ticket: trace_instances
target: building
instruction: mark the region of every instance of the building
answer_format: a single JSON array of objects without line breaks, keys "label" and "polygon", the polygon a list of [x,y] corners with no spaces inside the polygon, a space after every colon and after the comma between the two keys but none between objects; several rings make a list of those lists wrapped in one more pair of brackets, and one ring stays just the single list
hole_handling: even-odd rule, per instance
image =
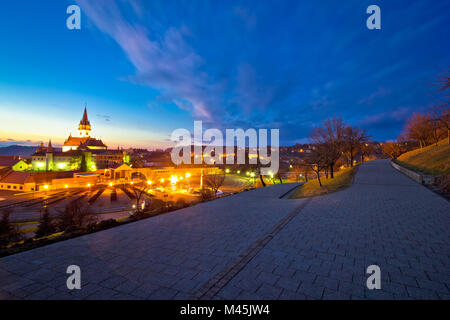
[{"label": "building", "polygon": [[29,167],[28,163],[24,161],[21,157],[15,156],[0,156],[0,170],[8,168],[13,170],[14,171],[24,171],[28,169]]},{"label": "building", "polygon": [[79,137],[74,137],[70,134],[68,138],[63,145],[62,150],[57,150],[52,146],[51,139],[46,148],[43,142],[32,156],[32,171],[94,171],[106,168],[114,164],[122,164],[129,160],[125,151],[121,150],[108,150],[107,146],[101,140],[91,137],[91,125],[89,121],[86,107],[78,127]]},{"label": "building", "polygon": [[19,192],[34,191],[36,186],[32,173],[28,172],[11,172],[0,179],[0,190],[18,191]]},{"label": "building", "polygon": [[79,137],[74,137],[70,134],[68,138],[64,143],[62,151],[65,152],[72,150],[84,149],[91,150],[107,150],[107,146],[100,140],[90,137],[91,128],[90,121],[89,123],[86,106],[85,108],[82,119],[80,122],[78,127]]}]

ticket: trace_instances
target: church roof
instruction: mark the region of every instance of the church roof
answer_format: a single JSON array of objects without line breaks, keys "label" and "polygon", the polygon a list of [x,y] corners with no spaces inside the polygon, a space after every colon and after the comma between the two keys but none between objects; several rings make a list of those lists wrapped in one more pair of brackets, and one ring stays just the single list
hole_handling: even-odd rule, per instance
[{"label": "church roof", "polygon": [[87,147],[105,147],[106,149],[106,145],[100,140],[93,138],[88,138],[87,140],[80,144],[80,148]]},{"label": "church roof", "polygon": [[77,147],[81,144],[85,142],[90,137],[75,137],[69,136],[69,138],[65,141],[63,146],[77,146]]},{"label": "church roof", "polygon": [[87,112],[87,108],[85,107],[82,119],[80,122],[78,129],[81,130],[91,130],[91,126],[89,121],[88,119]]},{"label": "church roof", "polygon": [[65,141],[64,146],[75,147],[87,147],[91,146],[102,147],[106,147],[106,145],[100,140],[94,138],[88,137],[75,137],[69,136],[69,138]]},{"label": "church roof", "polygon": [[90,125],[90,123],[88,119],[87,112],[87,108],[85,107],[82,119],[80,122],[80,125]]},{"label": "church roof", "polygon": [[47,151],[48,152],[50,153],[55,151],[53,147],[52,146],[51,140],[50,139],[48,144]]}]

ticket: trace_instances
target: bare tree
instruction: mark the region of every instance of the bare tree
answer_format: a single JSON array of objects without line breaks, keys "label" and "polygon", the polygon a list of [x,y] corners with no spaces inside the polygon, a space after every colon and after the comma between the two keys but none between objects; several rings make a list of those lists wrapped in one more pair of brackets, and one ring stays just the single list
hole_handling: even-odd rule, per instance
[{"label": "bare tree", "polygon": [[402,154],[401,149],[399,144],[395,142],[387,142],[382,145],[383,153],[387,155],[391,158],[395,159]]},{"label": "bare tree", "polygon": [[70,202],[59,214],[56,219],[58,221],[57,226],[59,230],[64,231],[69,230],[75,228],[75,229],[84,227],[85,226],[96,221],[96,216],[92,213],[88,204],[83,203],[81,199],[77,199]]},{"label": "bare tree", "polygon": [[311,171],[315,173],[319,184],[322,188],[321,178],[320,180],[320,174],[323,170],[329,166],[328,158],[326,158],[327,150],[327,146],[323,144],[319,145],[312,146],[311,152],[303,159],[301,166],[305,167],[305,172]]},{"label": "bare tree", "polygon": [[420,113],[413,113],[413,116],[407,120],[404,130],[407,137],[411,139],[415,140],[419,142],[421,149],[425,146],[430,139],[432,135],[432,128],[430,125],[430,119],[429,115],[424,114]]},{"label": "bare tree", "polygon": [[215,170],[215,171],[208,174],[203,177],[204,181],[204,184],[212,190],[214,194],[214,196],[216,196],[219,189],[223,184],[225,180],[225,174],[221,172],[218,171],[220,170]]},{"label": "bare tree", "polygon": [[443,123],[441,122],[439,113],[432,109],[428,113],[429,122],[430,130],[431,136],[430,134],[431,139],[436,146],[438,146],[438,143],[441,138],[445,135],[445,133],[443,129]]},{"label": "bare tree", "polygon": [[343,149],[349,160],[351,168],[352,166],[353,168],[354,158],[357,152],[361,150],[361,146],[368,142],[370,138],[366,134],[365,130],[359,128],[355,128],[348,126],[344,129],[343,144]]},{"label": "bare tree", "polygon": [[331,178],[334,178],[334,166],[342,154],[342,149],[344,141],[344,135],[345,127],[344,123],[340,117],[338,118],[333,117],[329,119],[325,120],[322,127],[315,128],[312,132],[310,136],[311,141],[318,146],[314,153],[320,152],[322,153],[320,156],[322,163],[326,166],[322,169],[324,169],[328,166]]},{"label": "bare tree", "polygon": [[372,154],[374,153],[374,146],[370,143],[366,142],[366,143],[361,144],[360,149],[361,161],[362,163],[365,161],[366,157],[368,157]]},{"label": "bare tree", "polygon": [[445,136],[445,130],[447,135],[448,143],[450,146],[450,106],[445,104],[440,104],[431,108],[430,113],[432,114],[433,126],[433,130],[435,130],[438,132],[434,132],[434,140],[439,139],[443,136]]},{"label": "bare tree", "polygon": [[136,212],[140,212],[143,211],[142,204],[143,198],[148,197],[147,192],[151,185],[155,182],[157,178],[156,174],[146,175],[141,174],[143,173],[139,173],[137,176],[139,180],[137,181],[133,181],[131,187],[134,196],[135,202]]},{"label": "bare tree", "polygon": [[262,164],[258,163],[257,168],[257,170],[259,177],[262,187],[266,187],[266,184],[263,178],[263,175],[261,173],[261,165]]},{"label": "bare tree", "polygon": [[[450,87],[450,67],[449,67],[438,76],[437,81],[438,86],[441,91],[445,91],[449,89]],[[448,105],[448,102],[447,103]]]},{"label": "bare tree", "polygon": [[149,186],[147,182],[148,181],[142,181],[133,183],[132,188],[135,199],[136,203],[135,201],[136,211],[138,212],[142,211],[142,208],[141,201],[147,193]]}]

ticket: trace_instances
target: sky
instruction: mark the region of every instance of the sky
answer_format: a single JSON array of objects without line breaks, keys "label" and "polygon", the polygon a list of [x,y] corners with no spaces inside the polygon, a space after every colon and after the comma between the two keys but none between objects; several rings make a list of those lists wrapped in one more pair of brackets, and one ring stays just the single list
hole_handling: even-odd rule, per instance
[{"label": "sky", "polygon": [[[0,2],[0,36],[2,43],[0,54],[0,146],[16,144],[31,145],[51,139],[55,145],[62,144],[70,133],[74,135],[86,104],[94,136],[100,138],[109,146],[156,148],[168,145],[172,130],[183,127],[193,132],[193,120],[202,120],[205,128],[253,128],[280,129],[280,144],[287,145],[306,142],[311,129],[328,117],[341,116],[348,124],[363,127],[374,140],[391,140],[398,136],[406,119],[414,112],[425,111],[435,100],[433,82],[440,72],[450,66],[450,2],[445,0],[393,1],[312,1],[262,0],[258,1],[79,0],[18,1],[6,0]],[[373,3],[381,7],[381,30],[369,30],[366,26],[366,8]],[[67,30],[67,7],[72,4],[81,6],[81,30]]]}]

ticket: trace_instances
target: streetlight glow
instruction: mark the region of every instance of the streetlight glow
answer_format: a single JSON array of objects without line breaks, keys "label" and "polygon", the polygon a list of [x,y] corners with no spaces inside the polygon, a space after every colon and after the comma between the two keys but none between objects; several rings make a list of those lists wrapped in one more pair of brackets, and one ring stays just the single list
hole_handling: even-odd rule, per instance
[{"label": "streetlight glow", "polygon": [[170,177],[170,181],[172,185],[175,185],[178,181],[178,177],[173,175],[173,176]]}]

